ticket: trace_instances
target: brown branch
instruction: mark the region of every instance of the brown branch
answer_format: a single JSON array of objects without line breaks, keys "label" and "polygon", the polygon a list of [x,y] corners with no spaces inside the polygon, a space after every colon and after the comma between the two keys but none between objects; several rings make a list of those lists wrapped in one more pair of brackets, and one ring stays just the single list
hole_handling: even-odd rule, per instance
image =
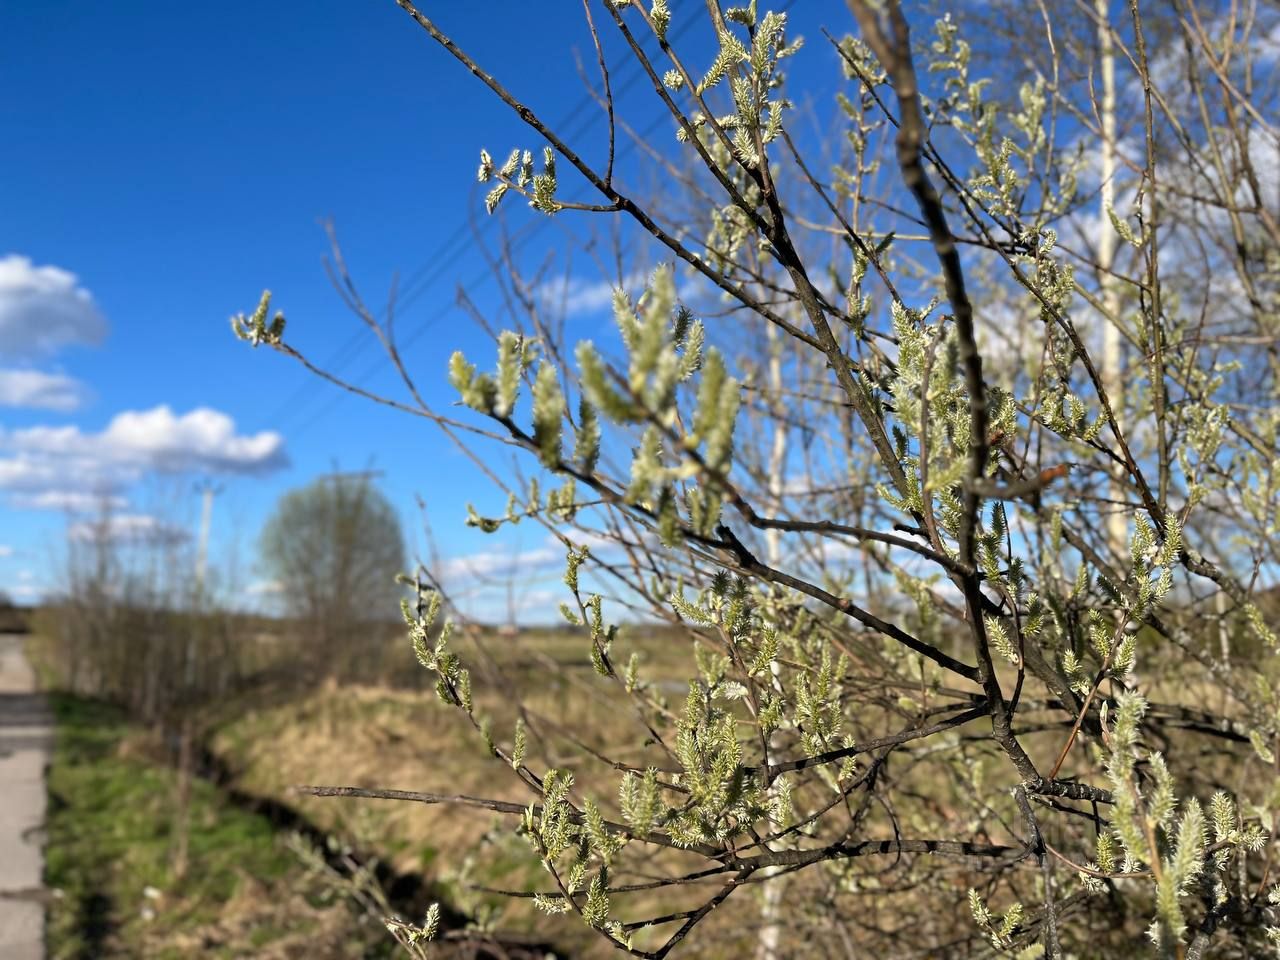
[{"label": "brown branch", "polygon": [[975,336],[973,310],[965,286],[964,274],[956,243],[939,196],[924,167],[925,124],[921,107],[918,81],[911,56],[909,27],[897,0],[889,0],[884,11],[893,38],[885,36],[878,13],[862,0],[847,0],[867,42],[887,72],[899,104],[899,123],[895,141],[897,159],[903,182],[915,198],[928,229],[954,319],[960,365],[963,369],[969,402],[969,457],[967,481],[963,487],[957,544],[959,562],[971,571],[955,578],[964,596],[978,660],[978,674],[991,710],[993,735],[1025,782],[1034,782],[1040,779],[1033,762],[1012,733],[1010,717],[991,658],[983,610],[985,605],[976,568],[975,536],[982,499],[975,486],[986,474],[988,454],[988,413],[986,388]]},{"label": "brown branch", "polygon": [[775,569],[759,561],[727,526],[720,525],[716,532],[722,540],[715,545],[730,552],[742,569],[766,581],[790,587],[839,611],[894,640],[952,672],[975,681],[979,679],[979,670],[952,657],[928,643],[863,609],[848,598],[839,597],[820,587]]},{"label": "brown branch", "polygon": [[[987,713],[987,707],[984,702],[954,716],[926,727],[917,727],[887,736],[864,741],[853,746],[797,759],[769,764],[766,773],[767,780],[771,780],[783,773],[835,762],[858,755],[928,737],[979,718]],[[759,768],[747,767],[746,771],[753,774],[759,772]]]},{"label": "brown branch", "polygon": [[394,1],[438,43],[488,87],[529,126],[542,136],[597,190],[614,204],[618,211],[628,214],[656,239],[718,287],[792,336],[812,346],[819,346],[817,340],[750,296],[743,288],[727,280],[721,273],[695,254],[653,220],[645,210],[608,183],[561,138],[528,107],[519,101],[500,83],[484,70],[408,0]]},{"label": "brown branch", "polygon": [[1028,848],[965,841],[886,839],[882,840],[841,841],[814,849],[772,851],[754,856],[730,861],[735,866],[756,868],[775,865],[804,866],[830,860],[892,854],[914,853],[1001,860],[1012,863],[1020,861],[1031,855]]},{"label": "brown branch", "polygon": [[601,44],[591,11],[590,0],[582,0],[584,12],[596,52],[604,89],[609,131],[608,155],[604,183],[611,186],[615,156],[616,126],[614,104],[609,73]]},{"label": "brown branch", "polygon": [[[326,785],[296,785],[291,788],[292,792],[319,797],[346,797],[413,802],[431,805],[455,805],[487,810],[508,815],[523,815],[531,806],[536,816],[541,815],[542,809],[539,804],[525,805],[511,802],[465,795],[453,795],[395,789]],[[663,834],[655,832],[639,835],[624,824],[604,820],[604,827],[611,833],[661,846],[688,850],[714,860],[724,859],[725,851],[707,844],[679,845]],[[582,814],[575,812],[575,819],[581,822]]]}]

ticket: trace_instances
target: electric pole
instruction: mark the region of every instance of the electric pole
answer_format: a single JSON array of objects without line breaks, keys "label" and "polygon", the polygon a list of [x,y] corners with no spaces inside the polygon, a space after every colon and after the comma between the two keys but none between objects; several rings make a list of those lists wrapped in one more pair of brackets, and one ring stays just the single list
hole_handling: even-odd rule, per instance
[{"label": "electric pole", "polygon": [[207,569],[207,555],[211,526],[213,498],[224,489],[223,485],[206,481],[196,488],[202,495],[201,519],[195,572],[197,593],[203,599]]}]

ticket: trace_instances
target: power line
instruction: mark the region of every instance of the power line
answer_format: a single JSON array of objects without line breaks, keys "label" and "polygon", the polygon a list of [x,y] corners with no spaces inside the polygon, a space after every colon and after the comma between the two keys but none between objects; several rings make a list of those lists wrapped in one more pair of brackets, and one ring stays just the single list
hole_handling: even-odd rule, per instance
[{"label": "power line", "polygon": [[[452,266],[454,258],[462,251],[450,249],[468,237],[471,224],[469,220],[458,225],[448,238],[436,247],[411,275],[396,305],[402,309],[415,301],[424,293]],[[365,337],[363,330],[357,329],[332,355],[323,368],[337,374],[370,346],[371,340]],[[595,102],[594,95],[589,92],[584,94],[560,122],[559,126],[571,126],[566,137],[576,137],[599,119],[588,108]],[[277,409],[268,419],[268,423],[276,423],[298,408],[303,398],[319,389],[320,383],[309,377]],[[642,78],[643,74],[638,62],[633,59],[628,61],[623,71],[626,76],[623,83],[614,89],[614,100],[618,100]],[[688,18],[671,36],[674,43],[692,27],[694,19]],[[633,147],[629,140],[618,153],[622,154]],[[545,223],[533,228],[535,233],[545,227]],[[484,232],[491,229],[487,222],[480,230]],[[430,322],[435,323],[439,318],[438,313]]]},{"label": "power line", "polygon": [[[442,306],[402,341],[397,342],[397,346],[402,352],[412,347],[436,324],[455,308],[451,303]],[[289,432],[291,438],[298,437],[331,410],[347,394],[336,391],[323,405]],[[485,266],[472,279],[461,285],[463,292],[473,292],[483,281],[492,279],[494,270]],[[386,361],[379,355],[363,371],[358,379],[352,382],[357,383],[377,371]],[[528,229],[523,239],[530,239],[550,224],[549,218],[542,217]],[[657,117],[648,127],[638,133],[641,139],[653,132],[665,119],[665,115]]]},{"label": "power line", "polygon": [[[288,433],[296,439],[337,405],[345,394],[340,391],[334,394]],[[453,309],[453,303],[440,307],[408,337],[396,344],[401,351],[409,349],[429,330]],[[646,127],[621,145],[615,153],[615,160],[635,148],[635,141],[647,139],[669,116],[661,111]],[[431,282],[452,264],[449,259],[440,259],[431,279],[397,300],[397,309],[404,309],[429,289]],[[626,64],[635,70],[623,84],[614,88],[615,102],[643,76],[638,61],[631,59]],[[550,217],[543,216],[516,234],[526,241],[550,226]],[[473,290],[475,286],[493,277],[492,269],[485,267],[471,280],[461,286],[463,291]],[[590,115],[583,112],[594,100],[589,92],[581,98],[571,116],[583,114],[586,125],[590,125]],[[353,383],[358,383],[372,374],[383,365],[383,358],[377,357]],[[678,40],[693,26],[694,18],[686,18],[678,30],[672,32],[670,43]],[[348,363],[366,349],[372,341],[365,338],[348,356]],[[468,223],[458,228],[446,245],[465,233]],[[797,0],[789,0],[780,8],[779,13],[787,13]],[[415,271],[415,277],[422,276],[431,260]],[[336,375],[342,367],[325,367]],[[312,380],[316,390],[323,381]],[[357,331],[352,337],[359,339],[362,331]],[[487,222],[480,231],[491,229]],[[573,199],[588,192],[584,191]]]},{"label": "power line", "polygon": [[336,485],[350,480],[366,481],[384,476],[385,472],[381,469],[343,470],[336,469],[328,473],[317,476],[316,481],[333,481]]}]

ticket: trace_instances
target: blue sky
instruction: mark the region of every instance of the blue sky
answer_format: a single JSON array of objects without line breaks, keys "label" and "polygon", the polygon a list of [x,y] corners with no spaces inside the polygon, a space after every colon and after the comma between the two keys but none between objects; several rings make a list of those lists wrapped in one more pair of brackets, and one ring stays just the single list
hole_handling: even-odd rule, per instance
[{"label": "blue sky", "polygon": [[[57,587],[63,546],[83,507],[108,491],[127,523],[195,527],[197,481],[218,480],[213,559],[237,554],[241,587],[252,586],[256,531],[279,493],[333,467],[381,469],[381,486],[401,510],[414,548],[423,547],[415,496],[424,497],[440,551],[460,571],[472,555],[491,568],[505,549],[542,550],[537,530],[497,543],[461,525],[468,499],[497,512],[503,500],[433,428],[342,394],[279,355],[235,342],[226,323],[269,286],[290,320],[289,340],[314,359],[371,386],[396,389],[377,351],[327,283],[320,259],[328,247],[319,222],[332,217],[351,267],[371,303],[378,306],[397,271],[403,287],[398,327],[427,399],[442,408],[454,399],[443,378],[448,355],[460,347],[486,365],[491,352],[483,335],[453,303],[461,284],[485,311],[495,308],[494,285],[468,231],[472,218],[493,239],[474,180],[478,151],[540,146],[511,113],[390,2],[319,2],[300,7],[238,0],[199,6],[120,1],[107,4],[11,4],[0,7],[0,125],[0,403],[0,588],[29,601]],[[586,94],[571,51],[577,49],[597,80],[580,3],[538,4],[536,17],[525,4],[424,3],[423,9],[535,110],[567,131],[588,156],[603,159],[603,119]],[[534,260],[581,240],[593,225],[511,206],[509,229],[534,231],[520,253]],[[670,129],[653,94],[620,68],[614,79],[621,111],[665,149]],[[576,336],[603,326],[600,270],[580,252],[570,282],[581,295],[569,325]],[[815,22],[798,30],[813,41],[793,70],[835,69]],[[639,188],[652,187],[653,175],[630,151],[620,156],[620,172]],[[695,63],[704,39],[689,36],[685,46]],[[843,6],[823,10],[845,30]]]}]

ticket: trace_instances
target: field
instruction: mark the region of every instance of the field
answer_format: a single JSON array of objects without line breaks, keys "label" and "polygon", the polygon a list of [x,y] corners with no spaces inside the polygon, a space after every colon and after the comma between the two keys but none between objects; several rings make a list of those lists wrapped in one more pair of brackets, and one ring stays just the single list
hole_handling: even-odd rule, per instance
[{"label": "field", "polygon": [[[277,669],[263,669],[261,682],[202,710],[186,802],[175,736],[129,721],[121,710],[96,700],[55,693],[56,747],[49,779],[48,885],[57,891],[50,908],[49,939],[54,960],[105,957],[251,956],[256,957],[390,956],[395,945],[380,928],[380,909],[413,919],[430,901],[441,900],[453,939],[497,930],[509,946],[537,945],[567,956],[606,956],[609,948],[574,920],[550,918],[487,889],[537,889],[546,875],[521,842],[493,850],[491,813],[452,806],[306,796],[292,789],[301,784],[334,784],[481,795],[527,804],[533,799],[504,763],[486,755],[481,740],[460,714],[440,703],[401,639],[379,658],[390,665],[387,682],[299,687],[281,683]],[[579,635],[535,629],[514,637],[487,632],[460,637],[456,646],[477,671],[477,700],[499,739],[508,739],[516,719],[512,704],[523,701],[527,723],[588,730],[587,745],[595,750],[642,739],[632,716],[594,709],[602,693]],[[655,672],[670,674],[673,699],[683,694],[671,635],[659,629],[639,631],[628,642]],[[584,788],[616,793],[617,772],[604,763],[583,764],[581,755],[538,759],[572,770]],[[373,868],[383,902],[371,902],[350,879],[354,862]],[[47,686],[57,685],[48,645],[36,635],[27,646]],[[177,875],[175,857],[184,823],[189,837],[186,868]],[[330,866],[318,872],[304,860],[312,847],[327,855]],[[485,845],[485,873],[477,873],[471,852]],[[642,749],[612,749],[612,755],[642,761]],[[351,852],[352,860],[335,866],[334,850]]]},{"label": "field", "polygon": [[[506,763],[492,756],[462,712],[441,702],[400,632],[393,629],[355,672],[362,682],[297,682],[297,652],[287,655],[255,623],[254,669],[242,687],[187,716],[193,738],[186,757],[172,727],[131,722],[121,710],[94,700],[54,694],[58,741],[50,776],[48,882],[57,892],[50,909],[49,938],[55,960],[121,957],[391,957],[397,948],[381,926],[384,915],[418,921],[432,901],[442,903],[444,939],[437,956],[610,956],[613,950],[574,918],[545,916],[525,900],[497,893],[546,889],[546,874],[521,838],[492,828],[511,817],[459,803],[428,803],[311,796],[295,788],[305,785],[392,789],[529,804],[537,799]],[[593,672],[585,637],[571,630],[527,630],[514,635],[474,628],[459,634],[452,645],[473,671],[476,713],[487,720],[494,742],[509,747],[519,715],[530,732],[529,760],[539,771],[553,767],[573,773],[579,793],[613,809],[621,775],[615,763],[639,768],[658,759],[633,713],[609,707],[607,681]],[[973,785],[1002,767],[982,749],[983,720],[956,729],[951,742],[965,762],[951,765],[928,752],[900,758],[893,782],[900,817],[956,816]],[[910,894],[920,869],[943,871],[957,900],[976,879],[964,863],[905,857],[855,870],[841,881],[871,904],[894,907],[849,921],[883,930],[927,918]],[[621,659],[636,653],[648,678],[675,707],[683,700],[693,659],[687,635],[659,627],[625,627],[616,645]],[[759,886],[743,891],[708,918],[698,957],[728,957],[751,952],[760,927]],[[1146,681],[1155,699],[1222,709],[1222,691],[1206,681],[1171,683],[1151,672]],[[1021,731],[1024,744],[1048,765],[1067,731],[1053,711]],[[803,929],[806,903],[831,884],[819,870],[786,881],[789,922]],[[702,862],[667,851],[615,877],[616,883],[638,883],[674,869],[694,869]],[[1224,786],[1239,786],[1210,738],[1177,732]],[[624,908],[638,916],[679,910],[678,891],[635,895]],[[28,647],[48,687],[57,688],[50,646],[36,636]],[[955,957],[984,955],[977,929],[954,945]],[[873,810],[861,829],[865,837],[893,836]],[[1062,901],[1064,917],[1085,907],[1077,890]],[[1017,843],[1016,830],[991,832],[990,843]],[[503,950],[475,953],[475,945],[496,938]],[[889,727],[862,731],[864,738],[891,733]]]},{"label": "field", "polygon": [[[180,776],[156,756],[162,746],[107,705],[57,694],[52,699],[57,734],[54,759],[49,772],[49,807],[46,882],[54,893],[50,902],[48,936],[52,960],[72,960],[113,956],[175,958],[197,955],[214,958],[250,956],[269,958],[350,956],[349,945],[361,935],[344,905],[306,894],[311,887],[300,861],[285,847],[285,836],[268,817],[243,808],[216,786],[196,778],[191,784],[184,818],[179,816]],[[189,836],[185,870],[175,870],[175,853],[184,819]]]}]

